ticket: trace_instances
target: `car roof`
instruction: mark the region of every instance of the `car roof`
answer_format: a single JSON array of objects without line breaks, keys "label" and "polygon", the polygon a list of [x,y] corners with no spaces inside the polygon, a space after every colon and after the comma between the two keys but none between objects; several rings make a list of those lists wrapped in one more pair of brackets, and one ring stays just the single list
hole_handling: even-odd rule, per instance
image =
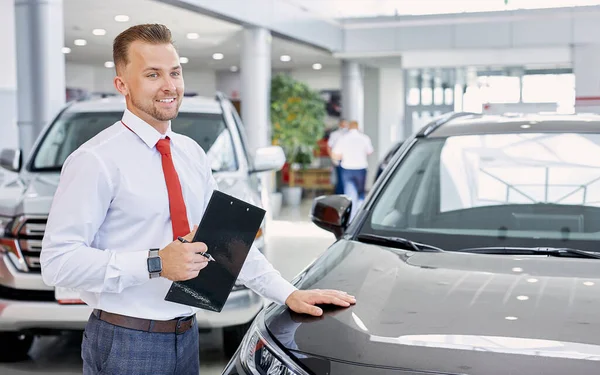
[{"label": "car roof", "polygon": [[[113,96],[115,97],[110,97],[86,100],[74,102],[68,107],[67,112],[73,113],[90,112],[112,112],[117,111],[122,113],[125,109],[125,99],[121,96]],[[184,97],[179,112],[203,113],[222,113],[219,103],[215,98],[194,96],[196,97]]]},{"label": "car roof", "polygon": [[600,114],[557,114],[553,113],[489,115],[468,113],[453,113],[446,115],[424,127],[418,135],[422,137],[435,138],[442,138],[460,135],[477,135],[511,133],[569,132],[578,133],[600,133]]}]

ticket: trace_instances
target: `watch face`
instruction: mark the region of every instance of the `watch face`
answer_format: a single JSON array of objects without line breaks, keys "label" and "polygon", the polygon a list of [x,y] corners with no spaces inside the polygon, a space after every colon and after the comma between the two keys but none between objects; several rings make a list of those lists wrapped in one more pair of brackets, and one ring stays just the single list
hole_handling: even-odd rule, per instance
[{"label": "watch face", "polygon": [[151,257],[153,258],[148,258],[148,271],[151,273],[160,272],[162,271],[162,267],[161,260],[159,257]]}]

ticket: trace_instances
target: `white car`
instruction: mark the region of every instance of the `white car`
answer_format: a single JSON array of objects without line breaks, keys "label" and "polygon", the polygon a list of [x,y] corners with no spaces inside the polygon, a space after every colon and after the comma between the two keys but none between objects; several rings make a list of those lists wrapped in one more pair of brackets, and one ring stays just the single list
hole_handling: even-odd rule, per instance
[{"label": "white car", "polygon": [[[23,161],[20,150],[1,150],[0,165],[13,177],[0,184],[0,360],[16,360],[25,356],[29,350],[35,335],[66,330],[83,330],[92,309],[77,299],[63,300],[55,289],[46,285],[42,280],[39,256],[47,217],[58,182],[61,168],[67,156],[100,131],[120,120],[125,107],[124,99],[116,97],[70,103],[66,106],[54,120],[40,135],[28,160]],[[245,130],[233,105],[218,93],[215,98],[185,97],[178,116],[172,123],[172,130],[195,139],[211,159],[213,172],[221,191],[253,204],[262,206],[260,172],[280,169],[286,160],[281,147],[274,146],[258,149],[252,156],[245,140]],[[196,315],[200,329],[223,328],[225,353],[231,356],[239,344],[249,324],[263,306],[262,298],[242,285],[236,284],[222,312],[216,313],[202,310]],[[255,245],[264,252],[264,223],[255,240]]]}]

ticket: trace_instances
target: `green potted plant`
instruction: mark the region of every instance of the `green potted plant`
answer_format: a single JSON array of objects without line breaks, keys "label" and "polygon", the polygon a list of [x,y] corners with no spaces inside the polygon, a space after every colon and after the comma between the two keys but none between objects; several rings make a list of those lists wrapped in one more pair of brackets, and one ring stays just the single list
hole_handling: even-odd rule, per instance
[{"label": "green potted plant", "polygon": [[312,163],[314,152],[318,146],[318,141],[322,138],[325,127],[324,121],[326,114],[324,101],[315,90],[285,74],[279,74],[272,77],[271,88],[271,103],[270,114],[272,126],[272,143],[281,146],[284,151],[289,168],[289,185],[281,187],[284,202],[291,205],[300,204],[302,188],[294,184],[294,175],[297,170],[304,169]]}]

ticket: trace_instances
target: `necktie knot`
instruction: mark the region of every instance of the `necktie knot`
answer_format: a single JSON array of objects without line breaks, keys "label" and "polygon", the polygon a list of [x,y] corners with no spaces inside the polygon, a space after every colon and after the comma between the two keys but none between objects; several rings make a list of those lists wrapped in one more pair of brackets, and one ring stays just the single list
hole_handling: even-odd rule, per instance
[{"label": "necktie knot", "polygon": [[159,140],[156,145],[157,150],[162,154],[160,155],[169,155],[171,154],[170,145],[170,140],[167,136],[167,138]]}]

